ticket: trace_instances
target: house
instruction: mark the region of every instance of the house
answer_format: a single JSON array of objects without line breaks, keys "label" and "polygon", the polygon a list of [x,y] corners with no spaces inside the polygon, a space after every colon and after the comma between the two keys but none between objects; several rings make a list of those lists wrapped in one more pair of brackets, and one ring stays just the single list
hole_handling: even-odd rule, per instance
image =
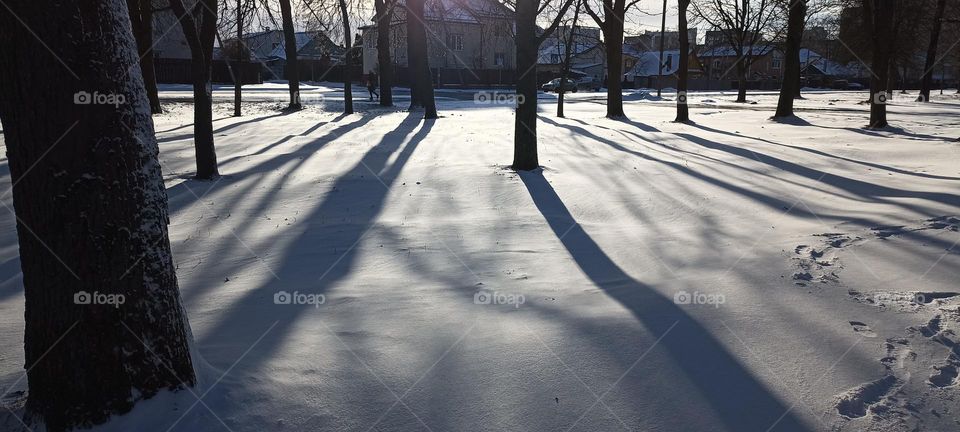
[{"label": "house", "polygon": [[[677,76],[681,54],[680,50],[667,50],[663,51],[662,72],[662,78],[658,74],[658,64],[660,64],[660,50],[655,51],[631,52],[631,56],[636,59],[632,67],[624,73],[624,80],[632,84],[636,88],[656,88],[658,84],[658,76],[661,88],[676,88]],[[689,52],[688,80],[696,80],[704,74],[695,50]]]},{"label": "house", "polygon": [[[332,68],[343,64],[345,49],[332,41],[325,33],[318,31],[304,31],[295,33],[298,63],[301,71],[300,75],[301,79],[323,80]],[[264,76],[268,79],[280,80],[284,78],[287,61],[285,40],[283,31],[268,28],[263,31],[244,35],[243,40],[244,47],[249,51],[250,61],[261,64]],[[228,46],[236,40],[232,39],[224,42]]]},{"label": "house", "polygon": [[[659,51],[660,47],[661,31],[649,31],[649,30],[640,35],[628,36],[624,37],[624,47],[630,47],[636,52]],[[679,50],[679,31],[665,31],[662,37],[665,50]],[[697,41],[698,33],[697,28],[690,28],[688,31],[688,39],[690,46],[694,46]]]},{"label": "house", "polygon": [[[515,73],[515,45],[513,35],[514,13],[495,0],[427,0],[425,6],[425,25],[427,32],[428,63],[438,85],[449,84],[508,84],[513,82]],[[361,27],[363,73],[379,70],[378,49],[389,49],[398,80],[402,83],[408,82],[408,68],[406,28],[406,13],[401,0],[397,0],[400,4],[395,7],[390,23],[390,42],[388,47],[379,47],[377,43],[378,32],[375,24]]]},{"label": "house", "polygon": [[737,64],[742,56],[749,59],[749,66],[747,70],[747,80],[752,81],[774,81],[778,82],[782,79],[783,71],[783,53],[772,44],[760,44],[756,45],[743,47],[742,52],[738,52],[735,48],[728,45],[709,46],[697,53],[708,79],[737,81]]}]

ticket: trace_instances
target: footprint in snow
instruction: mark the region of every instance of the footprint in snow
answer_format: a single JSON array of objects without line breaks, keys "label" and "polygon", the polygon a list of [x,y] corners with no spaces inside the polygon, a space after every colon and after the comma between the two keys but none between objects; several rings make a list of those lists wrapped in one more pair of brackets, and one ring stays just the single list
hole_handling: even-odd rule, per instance
[{"label": "footprint in snow", "polygon": [[849,321],[849,323],[852,327],[854,331],[864,337],[873,338],[878,336],[867,324],[857,321]]}]

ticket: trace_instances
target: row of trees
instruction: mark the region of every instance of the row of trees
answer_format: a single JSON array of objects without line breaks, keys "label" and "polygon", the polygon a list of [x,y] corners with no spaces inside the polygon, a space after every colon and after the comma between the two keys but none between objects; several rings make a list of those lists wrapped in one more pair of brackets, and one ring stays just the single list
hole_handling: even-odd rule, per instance
[{"label": "row of trees", "polygon": [[[167,231],[167,207],[151,113],[154,104],[145,64],[150,45],[142,43],[155,6],[140,0],[57,0],[45,3],[28,0],[7,0],[0,20],[0,111],[12,180],[26,302],[25,348],[29,389],[25,421],[55,432],[99,423],[164,390],[192,387],[196,381],[190,349],[189,325],[180,300]],[[585,12],[604,29],[608,54],[618,59],[625,11],[635,4],[619,0],[601,0],[603,7],[589,6],[585,0],[515,0],[518,80],[513,168],[527,170],[538,168],[536,63],[539,45],[567,14]],[[212,129],[210,71],[219,7],[216,0],[198,0],[193,4],[169,0],[169,6],[180,22],[194,59],[195,141],[199,178],[211,178],[217,175]],[[427,61],[423,0],[407,0],[400,9],[396,0],[378,0],[375,4],[378,27],[396,12],[407,13],[409,59],[416,74],[411,108],[422,109],[427,120],[437,116]],[[867,13],[873,44],[870,126],[885,126],[888,50],[896,0],[860,0]],[[799,41],[809,0],[785,0],[787,12],[788,85],[783,88],[776,116],[793,115],[790,105],[798,93]],[[81,291],[123,295],[130,299],[122,308],[75,305],[75,295]],[[74,97],[82,92],[124,95],[128,103],[118,105],[76,104]],[[689,122],[689,110],[683,97],[687,80],[686,56],[681,56],[676,121]],[[687,22],[691,0],[680,0],[678,25],[682,52],[688,51]],[[609,92],[608,117],[623,117],[622,101],[615,84]],[[351,35],[345,0],[339,0],[330,10],[339,10],[345,35]],[[299,89],[291,79],[290,107],[299,103]],[[612,67],[610,83],[618,83],[620,71]],[[58,43],[43,41],[45,35],[59,35]],[[549,24],[538,32],[538,19]],[[242,19],[238,19],[238,35],[242,33]]]}]

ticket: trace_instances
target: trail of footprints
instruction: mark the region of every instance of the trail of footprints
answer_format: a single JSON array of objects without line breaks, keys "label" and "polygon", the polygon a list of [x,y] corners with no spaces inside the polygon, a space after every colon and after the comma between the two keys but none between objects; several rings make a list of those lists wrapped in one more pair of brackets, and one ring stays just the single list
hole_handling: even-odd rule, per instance
[{"label": "trail of footprints", "polygon": [[[955,301],[960,295],[956,292],[875,292],[867,294],[849,289],[848,294],[853,301],[901,311],[933,310],[936,314],[924,325],[907,328],[906,337],[885,339],[885,355],[879,360],[885,369],[884,377],[859,385],[835,396],[836,412],[849,420],[872,415],[879,419],[909,416],[919,409],[905,392],[907,386],[911,381],[911,371],[924,370],[917,362],[918,355],[911,347],[911,341],[929,341],[947,348],[947,357],[941,362],[929,368],[930,374],[923,380],[930,389],[957,388],[960,384],[960,338],[956,333],[960,327],[960,308]],[[960,217],[945,216],[926,220],[917,227],[891,226],[873,228],[859,236],[840,233],[826,233],[815,236],[823,240],[817,246],[800,245],[795,248],[793,259],[796,269],[791,278],[795,284],[802,287],[841,286],[840,272],[844,268],[839,256],[844,248],[859,245],[871,239],[883,239],[921,230],[939,230],[960,231]],[[865,338],[874,338],[878,336],[868,324],[860,321],[849,321],[852,331]]]}]

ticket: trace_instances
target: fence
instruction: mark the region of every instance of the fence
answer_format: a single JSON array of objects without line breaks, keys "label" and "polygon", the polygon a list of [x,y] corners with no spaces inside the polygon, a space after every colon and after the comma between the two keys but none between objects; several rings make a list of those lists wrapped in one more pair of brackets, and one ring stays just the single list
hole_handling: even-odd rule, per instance
[{"label": "fence", "polygon": [[[191,59],[170,59],[156,58],[154,64],[158,83],[165,83],[188,84],[192,83]],[[261,65],[254,63],[245,63],[241,65],[235,62],[230,62],[234,74],[239,73],[243,84],[259,84],[263,82]],[[215,83],[234,83],[233,75],[224,60],[214,60],[211,73],[211,81]]]}]

